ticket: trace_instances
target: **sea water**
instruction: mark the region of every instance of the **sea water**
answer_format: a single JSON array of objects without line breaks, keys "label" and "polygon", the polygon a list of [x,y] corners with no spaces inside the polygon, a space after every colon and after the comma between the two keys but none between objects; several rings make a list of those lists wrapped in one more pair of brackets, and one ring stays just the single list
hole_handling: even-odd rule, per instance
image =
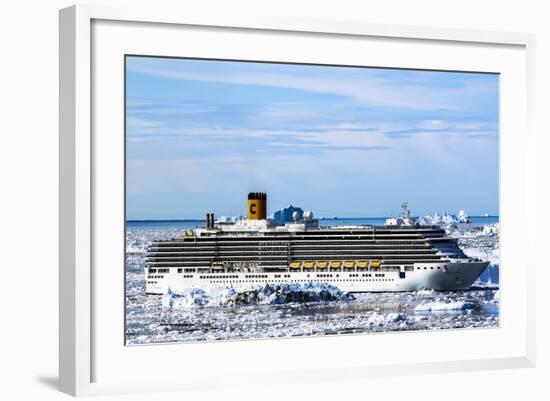
[{"label": "sea water", "polygon": [[[198,288],[187,294],[146,295],[145,289],[144,265],[147,245],[151,240],[179,237],[181,231],[204,225],[204,220],[166,221],[131,221],[127,222],[126,289],[126,336],[128,344],[276,338],[303,336],[337,335],[399,331],[480,328],[499,327],[500,292],[498,288],[499,266],[499,226],[497,217],[472,217],[470,223],[456,223],[445,226],[448,235],[456,238],[467,255],[488,260],[491,264],[471,290],[438,292],[429,290],[398,293],[341,294],[337,288],[287,288],[286,291],[325,291],[329,295],[324,297],[301,297],[308,302],[296,302],[296,297],[277,298],[272,294],[273,289],[258,288],[254,291],[264,291],[265,297],[258,301],[258,297],[246,298],[247,302],[234,302],[235,296],[230,289],[218,289],[209,293]],[[320,219],[321,226],[383,224],[384,218],[357,218],[353,219]]]}]

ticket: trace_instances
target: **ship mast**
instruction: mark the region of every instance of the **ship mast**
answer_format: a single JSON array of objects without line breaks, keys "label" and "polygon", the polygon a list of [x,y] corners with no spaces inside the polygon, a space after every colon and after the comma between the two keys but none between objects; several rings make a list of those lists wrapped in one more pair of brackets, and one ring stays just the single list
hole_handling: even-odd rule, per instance
[{"label": "ship mast", "polygon": [[410,211],[408,207],[408,203],[407,201],[403,201],[401,206],[402,210],[402,217],[405,219],[410,219]]}]

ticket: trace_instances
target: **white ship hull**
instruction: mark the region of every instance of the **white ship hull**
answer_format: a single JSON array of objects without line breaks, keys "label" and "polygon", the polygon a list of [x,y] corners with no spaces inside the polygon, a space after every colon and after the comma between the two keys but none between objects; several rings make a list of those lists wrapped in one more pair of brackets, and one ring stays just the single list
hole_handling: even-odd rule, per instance
[{"label": "white ship hull", "polygon": [[146,268],[146,293],[151,294],[164,294],[169,290],[176,292],[184,291],[191,288],[200,288],[205,290],[218,287],[232,287],[238,290],[266,284],[274,285],[288,283],[324,283],[333,285],[345,292],[381,292],[414,291],[421,289],[431,289],[439,291],[454,290],[468,290],[487,266],[489,262],[465,260],[460,261],[433,263],[415,263],[413,270],[406,270],[405,266],[401,266],[400,271],[381,271],[373,269],[369,271],[335,271],[267,272],[237,272],[201,273],[185,274],[182,269],[171,268],[162,273],[156,272],[150,274]]}]

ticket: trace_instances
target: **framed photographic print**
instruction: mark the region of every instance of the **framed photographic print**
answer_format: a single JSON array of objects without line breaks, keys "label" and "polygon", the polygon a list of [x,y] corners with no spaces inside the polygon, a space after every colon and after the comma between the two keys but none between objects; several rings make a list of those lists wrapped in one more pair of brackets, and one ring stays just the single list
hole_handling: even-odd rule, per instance
[{"label": "framed photographic print", "polygon": [[[533,37],[529,35],[314,21],[272,20],[228,20],[212,17],[76,6],[60,11],[61,142],[60,390],[76,395],[240,385],[248,380],[317,380],[328,377],[370,377],[378,375],[532,366],[534,354],[530,242],[521,229],[534,216],[533,134],[531,130]],[[252,364],[240,357],[244,354],[261,356],[269,364]],[[231,371],[214,371],[208,367],[232,360]],[[153,365],[167,367],[160,372],[141,369]],[[302,363],[288,365],[289,355]]]},{"label": "framed photographic print", "polygon": [[[498,74],[239,61],[169,58],[127,55],[126,60],[126,306],[127,344],[289,337],[317,335],[499,326],[498,114],[499,96]],[[404,196],[421,210],[421,218],[414,217],[406,202],[399,202]],[[442,208],[457,213],[427,214]]]}]

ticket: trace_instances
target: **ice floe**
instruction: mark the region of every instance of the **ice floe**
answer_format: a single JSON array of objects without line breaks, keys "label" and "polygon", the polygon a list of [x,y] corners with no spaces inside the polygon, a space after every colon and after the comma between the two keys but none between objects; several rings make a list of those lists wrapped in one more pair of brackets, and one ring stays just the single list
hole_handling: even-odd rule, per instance
[{"label": "ice floe", "polygon": [[386,322],[393,322],[393,323],[402,321],[406,321],[406,317],[404,314],[400,313],[388,313],[385,318]]},{"label": "ice floe", "polygon": [[212,306],[257,305],[275,305],[291,303],[299,303],[329,301],[339,301],[354,300],[353,295],[344,292],[332,285],[323,283],[287,283],[274,285],[266,284],[237,290],[232,287],[217,287],[207,291],[195,288],[180,292],[174,292],[170,288],[162,298],[162,306],[172,308],[182,308]]},{"label": "ice floe", "polygon": [[416,292],[417,296],[433,296],[437,293],[432,289],[421,289]]},{"label": "ice floe", "polygon": [[420,304],[415,307],[415,312],[420,313],[440,311],[456,311],[467,310],[476,308],[476,304],[472,302],[457,301],[455,302],[436,302],[424,303]]}]

